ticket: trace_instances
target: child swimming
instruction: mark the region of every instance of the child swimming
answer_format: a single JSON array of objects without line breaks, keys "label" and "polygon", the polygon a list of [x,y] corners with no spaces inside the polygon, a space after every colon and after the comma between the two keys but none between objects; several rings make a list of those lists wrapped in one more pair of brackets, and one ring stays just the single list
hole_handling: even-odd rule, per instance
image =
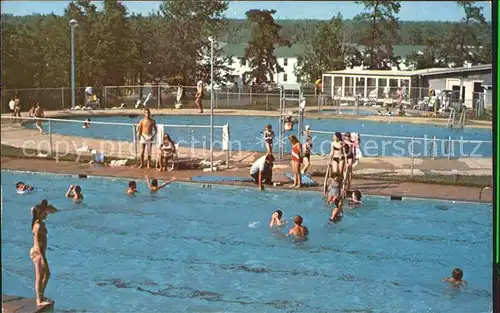
[{"label": "child swimming", "polygon": [[309,232],[308,228],[302,225],[303,221],[303,218],[299,215],[298,215],[294,217],[294,227],[289,230],[288,235],[296,237],[298,239],[303,240],[307,240]]},{"label": "child swimming", "polygon": [[137,190],[137,186],[135,181],[129,181],[128,185],[128,189],[127,189],[126,193],[131,196],[135,195],[138,191]]},{"label": "child swimming", "polygon": [[336,223],[340,221],[343,217],[343,202],[341,198],[337,198],[334,202],[335,207],[332,212],[332,214],[329,220],[331,222]]},{"label": "child swimming", "polygon": [[145,178],[151,193],[155,193],[161,189],[168,185],[176,179],[176,177],[171,177],[173,178],[168,181],[165,181],[162,185],[158,185],[158,181],[159,180],[155,179],[150,180],[148,176],[146,174]]},{"label": "child swimming", "polygon": [[34,190],[34,188],[32,186],[28,185],[21,181],[16,184],[16,189],[17,193],[21,194],[31,192],[35,191]]},{"label": "child swimming", "polygon": [[65,197],[70,198],[72,198],[73,202],[76,203],[81,203],[83,200],[83,195],[81,192],[81,187],[79,186],[70,185],[66,194]]},{"label": "child swimming", "polygon": [[356,190],[352,192],[352,194],[351,198],[349,202],[352,205],[359,205],[363,203],[361,200],[362,196],[361,192],[358,190]]},{"label": "child swimming", "polygon": [[272,215],[269,227],[277,226],[281,226],[285,224],[285,221],[282,219],[283,213],[282,211],[278,209]]},{"label": "child swimming", "polygon": [[443,282],[449,283],[453,288],[458,288],[464,292],[467,287],[467,283],[463,278],[463,272],[460,268],[456,268],[452,270],[452,275],[453,276],[442,279],[442,283]]},{"label": "child swimming", "polygon": [[336,199],[340,198],[341,194],[341,177],[339,176],[334,177],[336,178],[332,178],[328,179],[327,184],[327,191],[325,195],[328,204],[333,204]]}]

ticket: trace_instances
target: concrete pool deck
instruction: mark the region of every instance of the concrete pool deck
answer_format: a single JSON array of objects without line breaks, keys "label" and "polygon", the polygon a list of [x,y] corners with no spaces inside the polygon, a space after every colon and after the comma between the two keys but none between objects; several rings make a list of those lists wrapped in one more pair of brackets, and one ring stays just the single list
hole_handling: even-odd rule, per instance
[{"label": "concrete pool deck", "polygon": [[2,313],[36,313],[49,312],[53,312],[54,303],[47,305],[39,307],[36,304],[36,300],[34,299],[27,298],[2,294]]},{"label": "concrete pool deck", "polygon": [[[199,170],[188,170],[168,172],[159,172],[153,169],[141,169],[130,167],[119,167],[99,166],[70,162],[57,162],[49,160],[26,160],[1,156],[2,169],[25,171],[95,176],[143,179],[146,174],[159,179],[166,179],[174,176],[180,181],[190,181],[193,176],[205,175],[216,176],[249,177],[248,168],[242,169],[235,168],[221,172],[203,172]],[[478,198],[482,188],[474,187],[444,185],[419,183],[397,182],[378,180],[354,179],[352,188],[361,190],[365,194],[372,195],[413,197],[435,199],[492,203],[493,194],[491,189],[484,190],[482,198]],[[281,182],[285,186],[277,187],[268,187],[268,189],[288,189],[289,180],[284,174],[286,170],[275,171],[273,180]],[[318,196],[320,196],[323,186],[305,188],[301,189],[318,191]],[[239,183],[228,183],[228,185],[247,186],[255,186],[251,183]],[[311,177],[322,185],[322,177]]]}]

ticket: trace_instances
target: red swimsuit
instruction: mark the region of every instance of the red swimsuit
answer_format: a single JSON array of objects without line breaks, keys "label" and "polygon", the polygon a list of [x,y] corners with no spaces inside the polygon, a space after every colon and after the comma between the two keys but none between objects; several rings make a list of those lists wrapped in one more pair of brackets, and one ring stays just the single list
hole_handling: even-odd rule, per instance
[{"label": "red swimsuit", "polygon": [[296,143],[292,148],[291,156],[293,161],[300,163],[302,163],[302,158],[300,154],[300,143]]}]

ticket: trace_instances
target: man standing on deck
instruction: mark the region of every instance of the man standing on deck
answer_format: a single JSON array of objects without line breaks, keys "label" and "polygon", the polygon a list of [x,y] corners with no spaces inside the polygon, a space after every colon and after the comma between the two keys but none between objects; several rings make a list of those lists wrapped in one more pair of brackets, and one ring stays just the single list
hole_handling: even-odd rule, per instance
[{"label": "man standing on deck", "polygon": [[151,114],[149,109],[144,109],[144,119],[141,120],[137,126],[137,138],[141,144],[141,148],[140,163],[138,167],[140,168],[144,167],[144,157],[146,148],[148,153],[148,158],[147,167],[150,168],[151,166],[151,160],[152,146],[156,136],[157,132],[157,126],[155,120],[151,119]]}]

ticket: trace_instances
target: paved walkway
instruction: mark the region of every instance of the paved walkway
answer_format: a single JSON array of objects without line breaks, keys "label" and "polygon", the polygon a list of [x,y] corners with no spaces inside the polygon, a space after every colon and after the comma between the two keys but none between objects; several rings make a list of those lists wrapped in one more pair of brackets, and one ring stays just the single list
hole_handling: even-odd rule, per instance
[{"label": "paved walkway", "polygon": [[[248,177],[248,168],[244,169],[233,169],[222,172],[205,172],[192,170],[168,172],[159,172],[153,169],[140,169],[129,167],[119,167],[99,166],[69,162],[57,162],[49,160],[32,160],[28,161],[14,158],[2,157],[1,160],[2,169],[52,172],[50,173],[79,174],[115,177],[143,179],[146,174],[159,179],[165,179],[175,175],[180,181],[190,181],[192,176],[206,175]],[[358,179],[354,179],[352,187],[361,190],[363,194],[394,196],[416,197],[449,200],[466,201],[478,201],[492,203],[492,190],[488,189],[484,190],[481,201],[479,198],[481,188],[471,187],[440,185],[431,184],[396,182]],[[287,188],[286,184],[289,184],[289,180],[283,175],[283,171],[276,170],[273,179],[286,185],[282,187],[270,187],[271,189],[278,188]],[[305,188],[302,190],[315,190],[319,192],[324,188],[320,187]],[[240,185],[251,186],[254,184],[242,183],[234,183],[231,185]],[[322,183],[321,177],[313,177],[320,183]]]}]

